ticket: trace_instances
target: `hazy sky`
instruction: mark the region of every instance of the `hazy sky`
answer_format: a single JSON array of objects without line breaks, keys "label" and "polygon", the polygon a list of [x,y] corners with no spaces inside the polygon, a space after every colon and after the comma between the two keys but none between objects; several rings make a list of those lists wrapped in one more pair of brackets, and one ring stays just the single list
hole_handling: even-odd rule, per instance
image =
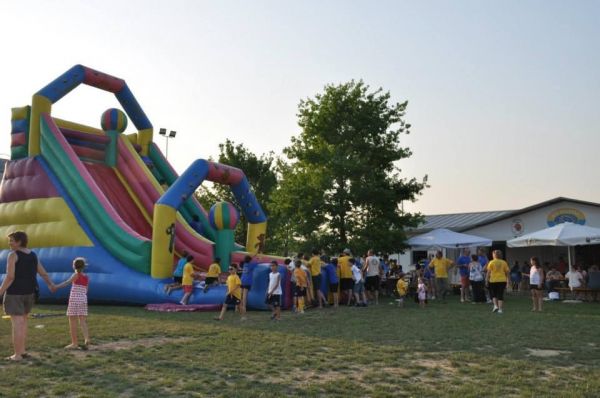
[{"label": "hazy sky", "polygon": [[[29,104],[33,94],[75,64],[79,63],[125,79],[155,127],[177,130],[178,136],[169,143],[169,158],[180,173],[195,159],[218,155],[218,144],[229,138],[259,153],[282,150],[299,131],[295,120],[299,100],[316,94],[327,84],[362,78],[370,87],[389,89],[395,101],[409,100],[407,119],[413,126],[411,135],[402,137],[402,145],[412,148],[413,156],[399,164],[406,178],[428,176],[431,186],[416,203],[405,208],[427,214],[516,209],[561,195],[600,203],[600,27],[600,1],[166,1],[0,1],[0,118],[5,134],[0,140],[0,153],[10,152],[10,108]],[[107,108],[120,106],[112,94],[82,85],[52,107],[54,116],[99,127],[100,114]],[[164,138],[156,136],[163,150]]]}]

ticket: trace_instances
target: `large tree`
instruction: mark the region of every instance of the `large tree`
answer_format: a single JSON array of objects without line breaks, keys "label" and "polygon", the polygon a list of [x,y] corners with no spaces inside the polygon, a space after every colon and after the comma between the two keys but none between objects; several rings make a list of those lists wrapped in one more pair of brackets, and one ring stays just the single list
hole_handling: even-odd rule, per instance
[{"label": "large tree", "polygon": [[410,126],[404,119],[407,103],[393,103],[389,93],[381,89],[373,90],[361,80],[338,85],[327,85],[323,92],[300,102],[298,115],[301,132],[284,151],[290,163],[281,169],[281,183],[272,198],[272,210],[291,226],[292,239],[300,251],[316,245],[334,251],[349,246],[361,253],[369,247],[384,251],[394,251],[404,247],[405,235],[402,228],[417,225],[421,215],[404,212],[402,201],[414,201],[427,185],[427,176],[421,179],[401,177],[397,162],[412,155],[410,149],[400,145],[400,135],[409,133]]},{"label": "large tree", "polygon": [[[238,144],[228,139],[223,143],[219,144],[219,153],[218,162],[241,169],[245,174],[256,196],[259,203],[267,215],[269,214],[268,207],[269,198],[277,183],[277,179],[275,171],[275,159],[272,152],[258,156],[252,152],[242,144]],[[211,187],[201,187],[197,192],[197,196],[202,205],[208,210],[216,201],[225,200],[237,205],[234,197],[228,186],[215,184]],[[236,230],[236,242],[245,244],[247,229],[247,223],[245,219],[242,215],[238,226]]]}]

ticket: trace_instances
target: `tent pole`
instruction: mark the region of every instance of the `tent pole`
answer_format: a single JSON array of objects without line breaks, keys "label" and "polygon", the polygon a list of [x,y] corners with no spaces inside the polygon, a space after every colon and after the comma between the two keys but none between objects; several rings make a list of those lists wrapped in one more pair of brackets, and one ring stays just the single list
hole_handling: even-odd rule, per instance
[{"label": "tent pole", "polygon": [[572,270],[572,266],[571,253],[571,246],[568,246],[568,258],[569,272],[573,271]]}]

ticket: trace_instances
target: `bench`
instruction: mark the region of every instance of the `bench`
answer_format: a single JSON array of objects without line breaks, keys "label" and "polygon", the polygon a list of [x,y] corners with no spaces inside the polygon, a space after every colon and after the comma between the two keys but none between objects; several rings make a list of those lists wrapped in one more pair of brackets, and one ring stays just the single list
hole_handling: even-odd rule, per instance
[{"label": "bench", "polygon": [[572,292],[571,289],[567,287],[560,287],[553,289],[558,292],[561,300],[564,300],[569,293],[576,297],[583,295],[584,298],[588,301],[597,301],[600,294],[600,289],[594,289],[586,287],[574,288]]}]

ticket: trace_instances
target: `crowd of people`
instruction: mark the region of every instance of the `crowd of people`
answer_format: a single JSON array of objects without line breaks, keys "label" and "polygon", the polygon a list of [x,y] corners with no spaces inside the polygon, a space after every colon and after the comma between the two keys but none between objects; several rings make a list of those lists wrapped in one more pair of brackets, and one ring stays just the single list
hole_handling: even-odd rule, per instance
[{"label": "crowd of people", "polygon": [[[556,265],[542,264],[537,257],[532,257],[521,266],[516,261],[510,269],[500,250],[493,250],[490,261],[484,248],[473,254],[466,248],[455,261],[444,257],[441,251],[415,265],[414,269],[404,273],[401,265],[370,250],[363,256],[354,256],[348,248],[335,256],[329,256],[315,248],[310,255],[301,253],[283,262],[290,272],[293,297],[292,311],[302,315],[308,307],[321,309],[330,305],[336,308],[340,305],[360,307],[379,304],[380,294],[394,296],[399,306],[404,306],[405,299],[412,298],[423,309],[431,299],[445,303],[450,290],[449,273],[456,267],[460,278],[460,303],[493,303],[492,311],[501,315],[504,310],[504,293],[508,286],[514,291],[526,289],[531,290],[532,311],[542,311],[544,290],[552,291],[566,281],[571,289],[585,286],[588,273],[577,265],[569,270],[560,262]],[[24,232],[18,231],[8,235],[10,251],[7,261],[6,276],[0,287],[5,313],[11,316],[14,354],[6,359],[17,361],[28,356],[25,347],[27,332],[27,318],[32,308],[37,289],[37,274],[43,279],[51,292],[71,285],[67,314],[69,318],[71,342],[66,349],[86,349],[90,341],[87,323],[87,298],[88,276],[83,272],[87,264],[84,258],[73,259],[73,276],[58,284],[54,284],[35,254],[27,248],[28,238]],[[230,264],[225,282],[227,289],[222,310],[215,320],[223,320],[228,307],[233,306],[240,315],[241,320],[245,320],[248,294],[252,287],[254,269],[258,264],[249,256],[240,264]],[[173,272],[173,282],[164,286],[167,295],[176,289],[183,289],[182,305],[186,305],[193,291],[194,282],[200,275],[193,267],[193,256],[183,253]],[[272,309],[271,320],[281,320],[282,292],[282,280],[279,262],[272,261],[265,301]],[[203,282],[204,292],[221,283],[221,261],[217,257],[209,268]],[[85,339],[83,345],[78,345],[78,325]],[[589,271],[599,271],[594,265]]]}]

